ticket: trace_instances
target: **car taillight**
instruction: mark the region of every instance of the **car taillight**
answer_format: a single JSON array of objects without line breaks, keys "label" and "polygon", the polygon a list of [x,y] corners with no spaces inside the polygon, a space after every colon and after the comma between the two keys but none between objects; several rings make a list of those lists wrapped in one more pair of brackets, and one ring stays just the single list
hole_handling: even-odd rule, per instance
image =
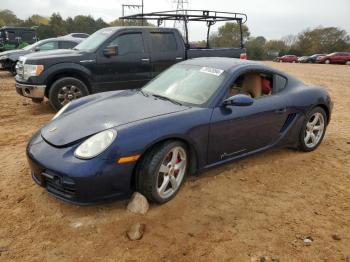
[{"label": "car taillight", "polygon": [[248,53],[241,53],[240,55],[240,59],[248,60],[246,59],[248,59],[247,54]]}]

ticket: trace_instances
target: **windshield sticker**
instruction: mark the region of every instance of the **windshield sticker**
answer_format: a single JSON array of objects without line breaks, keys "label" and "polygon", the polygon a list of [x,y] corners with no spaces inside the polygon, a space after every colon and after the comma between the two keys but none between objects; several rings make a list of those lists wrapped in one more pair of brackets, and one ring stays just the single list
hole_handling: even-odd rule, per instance
[{"label": "windshield sticker", "polygon": [[203,67],[200,69],[200,73],[201,72],[217,76],[219,76],[225,71],[223,70],[209,67]]}]

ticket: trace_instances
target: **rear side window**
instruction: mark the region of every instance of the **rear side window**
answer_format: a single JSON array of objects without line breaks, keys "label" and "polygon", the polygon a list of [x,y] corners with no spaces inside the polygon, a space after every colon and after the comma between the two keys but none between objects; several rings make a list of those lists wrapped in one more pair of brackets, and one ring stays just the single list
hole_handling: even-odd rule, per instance
[{"label": "rear side window", "polygon": [[274,88],[273,86],[274,93],[277,93],[283,90],[286,86],[287,82],[286,78],[285,78],[281,76],[276,74],[274,77]]},{"label": "rear side window", "polygon": [[177,51],[177,46],[176,39],[173,33],[167,32],[151,32],[151,36],[152,50],[154,52],[166,52]]},{"label": "rear side window", "polygon": [[141,33],[131,33],[129,34],[125,34],[117,36],[108,46],[117,46],[118,48],[118,55],[123,55],[135,53],[144,53],[144,47],[142,35]]},{"label": "rear side window", "polygon": [[32,40],[36,37],[35,36],[34,32],[26,31],[28,32],[23,32],[22,36],[22,40],[25,41],[34,41]]},{"label": "rear side window", "polygon": [[77,43],[69,41],[64,41],[60,42],[60,49],[70,49],[76,46],[77,44]]}]

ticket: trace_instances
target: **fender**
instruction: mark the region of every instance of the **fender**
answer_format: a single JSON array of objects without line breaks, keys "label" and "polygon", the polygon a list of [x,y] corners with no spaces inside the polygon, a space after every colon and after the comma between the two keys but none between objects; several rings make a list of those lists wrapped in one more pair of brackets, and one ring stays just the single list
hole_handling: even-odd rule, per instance
[{"label": "fender", "polygon": [[75,63],[60,63],[54,65],[50,67],[46,70],[44,70],[43,74],[39,77],[42,77],[47,87],[45,91],[46,96],[47,95],[49,91],[50,87],[54,81],[58,79],[60,75],[71,76],[77,76],[81,80],[87,85],[90,92],[91,92],[92,73],[90,70],[83,66],[79,64]]}]

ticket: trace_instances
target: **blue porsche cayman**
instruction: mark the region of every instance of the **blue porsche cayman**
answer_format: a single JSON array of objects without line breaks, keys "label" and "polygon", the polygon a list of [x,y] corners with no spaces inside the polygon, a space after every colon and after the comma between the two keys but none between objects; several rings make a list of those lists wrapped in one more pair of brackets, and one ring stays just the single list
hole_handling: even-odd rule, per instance
[{"label": "blue porsche cayman", "polygon": [[140,89],[100,93],[82,98],[67,104],[57,113],[55,117],[33,136],[27,147],[27,154],[34,181],[62,200],[78,204],[90,204],[112,199],[127,197],[134,191],[140,192],[153,202],[163,203],[173,198],[179,190],[186,176],[201,170],[264,151],[273,147],[293,147],[305,151],[311,151],[317,148],[323,139],[332,112],[332,103],[329,95],[323,88],[308,86],[295,78],[282,72],[259,63],[227,58],[199,58],[176,64]]}]

